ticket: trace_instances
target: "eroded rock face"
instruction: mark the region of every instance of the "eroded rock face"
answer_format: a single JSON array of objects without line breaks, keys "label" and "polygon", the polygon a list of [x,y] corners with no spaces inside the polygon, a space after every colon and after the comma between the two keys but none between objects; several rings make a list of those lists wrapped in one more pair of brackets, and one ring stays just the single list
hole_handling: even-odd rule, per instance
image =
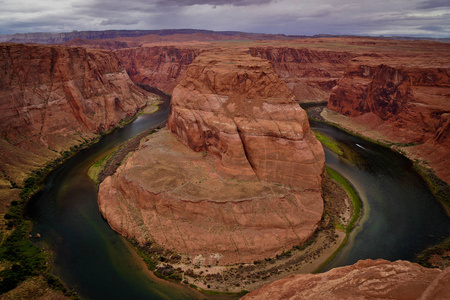
[{"label": "eroded rock face", "polygon": [[199,57],[189,67],[186,77],[173,92],[171,111],[169,117],[168,128],[177,135],[180,140],[196,152],[206,151],[219,157],[218,169],[239,179],[252,180],[256,179],[290,185],[295,187],[309,189],[320,189],[324,163],[324,155],[322,147],[310,130],[306,114],[297,104],[286,86],[273,71],[272,67],[267,61],[244,54],[219,52],[213,54],[209,53]]},{"label": "eroded rock face", "polygon": [[389,65],[357,61],[346,72],[344,76],[333,90],[328,104],[328,108],[345,115],[349,116],[366,124],[373,124],[373,129],[381,133],[389,140],[404,144],[419,144],[404,150],[410,152],[412,157],[427,160],[436,171],[437,175],[450,183],[450,136],[449,132],[450,116],[450,104],[448,92],[450,88],[449,69],[444,67],[429,67]]},{"label": "eroded rock face", "polygon": [[37,46],[14,44],[2,44],[0,48],[0,67],[2,74],[0,78],[0,133],[2,137],[0,159],[3,169],[11,180],[22,179],[30,168],[41,165],[49,159],[57,157],[60,152],[91,137],[95,134],[113,128],[124,117],[133,115],[149,101],[150,94],[140,89],[134,85],[114,54],[110,52],[97,50],[88,50],[81,48],[53,46]]},{"label": "eroded rock face", "polygon": [[180,80],[186,71],[189,64],[191,64],[200,51],[197,49],[184,48],[171,46],[157,46],[153,47],[144,47],[116,50],[117,54],[133,81],[139,83],[157,87],[157,88],[171,94],[173,90]]},{"label": "eroded rock face", "polygon": [[100,185],[98,199],[100,210],[112,228],[124,236],[135,239],[142,245],[154,243],[187,256],[191,262],[200,265],[247,263],[275,256],[297,245],[301,245],[313,234],[321,218],[323,210],[323,203],[320,190],[310,190],[306,191],[259,181],[242,181],[231,178],[225,178],[216,172],[215,157],[196,153],[182,144],[169,131],[162,131],[149,137],[141,146],[117,171],[115,175],[106,178]]},{"label": "eroded rock face", "polygon": [[291,275],[280,280],[276,281],[250,293],[241,299],[245,300],[256,299],[261,300],[268,299],[272,300],[281,299],[379,299],[450,299],[450,267],[444,270],[423,268],[419,265],[405,261],[390,262],[381,260],[362,260],[351,266],[336,268],[322,274],[305,274]]},{"label": "eroded rock face", "polygon": [[307,49],[303,48],[298,49],[286,47],[279,48],[275,47],[252,47],[250,50],[252,56],[259,57],[270,61],[275,71],[286,84],[298,102],[324,102],[328,101],[332,88],[336,86],[337,82],[343,75],[351,59],[357,55],[355,53]]},{"label": "eroded rock face", "polygon": [[305,112],[295,102],[292,95],[276,75],[268,62],[242,53],[213,52],[202,54],[189,67],[186,77],[174,90],[169,123],[170,132],[166,130],[150,136],[130,158],[115,173],[100,184],[98,201],[101,212],[116,231],[143,244],[154,243],[187,256],[190,262],[201,265],[248,263],[274,256],[303,243],[313,234],[322,216],[321,178],[324,165],[324,155],[322,147],[310,131]]}]

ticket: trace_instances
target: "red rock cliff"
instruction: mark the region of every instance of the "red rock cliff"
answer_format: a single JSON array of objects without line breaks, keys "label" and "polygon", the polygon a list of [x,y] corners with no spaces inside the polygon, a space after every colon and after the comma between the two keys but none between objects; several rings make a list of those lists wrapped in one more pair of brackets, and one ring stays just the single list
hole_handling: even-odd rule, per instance
[{"label": "red rock cliff", "polygon": [[314,50],[303,48],[292,48],[284,47],[280,48],[270,47],[253,47],[249,49],[252,56],[259,57],[270,61],[275,71],[287,85],[289,89],[294,95],[297,101],[301,102],[324,102],[328,100],[331,90],[343,75],[349,63],[350,59],[356,56],[354,53],[319,50]]},{"label": "red rock cliff", "polygon": [[258,299],[258,300],[297,299],[301,300],[314,299],[400,299],[418,299],[429,300],[450,298],[450,267],[444,270],[423,268],[419,265],[405,261],[389,262],[381,259],[376,261],[369,260],[359,261],[355,265],[337,268],[321,274],[307,274],[291,275],[280,280],[276,281],[250,293],[241,299],[245,300]]},{"label": "red rock cliff", "polygon": [[87,50],[83,48],[55,46],[36,46],[16,44],[2,44],[0,48],[0,67],[2,74],[0,78],[0,129],[2,147],[0,158],[2,169],[11,180],[22,179],[29,169],[43,164],[46,160],[57,157],[58,153],[93,136],[97,133],[113,128],[122,118],[135,114],[138,109],[146,105],[150,95],[134,85],[114,54],[108,51],[94,50]]},{"label": "red rock cliff", "polygon": [[450,83],[450,69],[444,65],[438,66],[421,66],[398,64],[388,65],[358,60],[349,68],[333,90],[328,104],[328,108],[345,115],[352,117],[358,122],[370,124],[388,140],[404,144],[412,143],[419,146],[403,148],[414,157],[427,160],[436,171],[437,175],[450,183],[450,103],[449,99]]},{"label": "red rock cliff", "polygon": [[169,46],[157,46],[153,47],[143,47],[117,50],[115,51],[133,81],[143,84],[154,86],[168,93],[172,93],[172,91],[179,81],[182,75],[185,73],[188,66],[195,58],[198,54],[199,50]]},{"label": "red rock cliff", "polygon": [[220,167],[227,173],[242,179],[256,179],[280,183],[303,188],[320,189],[324,163],[324,156],[322,147],[310,130],[306,113],[298,105],[284,83],[275,75],[271,66],[267,61],[244,54],[219,52],[198,57],[189,67],[187,74],[174,91],[168,125],[169,129],[176,134],[181,141],[197,152],[207,151],[220,157]]}]

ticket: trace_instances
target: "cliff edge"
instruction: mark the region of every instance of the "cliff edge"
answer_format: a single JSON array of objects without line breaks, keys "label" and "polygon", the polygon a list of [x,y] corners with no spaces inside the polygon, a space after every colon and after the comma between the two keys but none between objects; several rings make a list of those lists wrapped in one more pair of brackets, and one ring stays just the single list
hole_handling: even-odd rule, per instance
[{"label": "cliff edge", "polygon": [[388,299],[419,299],[423,300],[430,299],[449,299],[450,295],[449,285],[450,281],[450,268],[443,270],[425,268],[417,264],[405,261],[390,262],[385,260],[362,260],[353,265],[336,268],[322,274],[305,274],[291,275],[267,285],[244,296],[242,300],[256,299],[261,300],[268,299],[272,300],[281,299]]},{"label": "cliff edge", "polygon": [[5,179],[20,185],[28,172],[43,165],[48,161],[57,157],[64,151],[93,137],[99,133],[113,128],[124,118],[134,115],[139,109],[147,105],[149,101],[154,100],[153,95],[139,88],[133,83],[115,55],[109,51],[91,50],[75,47],[27,45],[15,44],[1,44],[0,49],[0,67],[2,74],[0,78],[0,133],[2,138],[0,142],[0,158],[2,174]]}]

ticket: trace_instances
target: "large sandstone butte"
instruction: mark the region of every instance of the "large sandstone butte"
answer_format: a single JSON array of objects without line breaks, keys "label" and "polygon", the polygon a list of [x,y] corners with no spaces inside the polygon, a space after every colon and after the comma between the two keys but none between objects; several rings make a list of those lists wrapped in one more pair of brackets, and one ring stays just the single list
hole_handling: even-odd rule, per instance
[{"label": "large sandstone butte", "polygon": [[405,261],[391,262],[379,259],[380,260],[362,260],[351,266],[336,268],[322,274],[305,274],[291,275],[267,285],[244,296],[242,300],[256,299],[261,300],[268,299],[273,300],[280,299],[300,299],[304,300],[311,299],[317,300],[325,299],[404,299],[439,300],[450,299],[450,267],[444,270],[424,268],[416,264]]},{"label": "large sandstone butte", "polygon": [[151,95],[139,88],[133,83],[115,55],[109,51],[91,50],[75,47],[2,44],[0,48],[0,122],[0,157],[2,176],[20,185],[22,181],[30,170],[41,166],[46,162],[59,156],[61,152],[117,125],[121,119],[134,114],[141,108],[147,105]]},{"label": "large sandstone butte", "polygon": [[234,52],[219,51],[198,57],[189,67],[187,75],[174,90],[168,128],[185,144],[197,152],[207,151],[218,156],[220,160],[217,169],[240,179],[269,181],[306,189],[320,189],[324,163],[324,156],[322,147],[310,130],[306,114],[296,103],[294,97],[274,72],[270,64],[265,60]]},{"label": "large sandstone butte", "polygon": [[274,256],[303,243],[313,234],[322,216],[321,182],[324,165],[323,149],[310,130],[305,112],[298,106],[284,84],[279,79],[268,62],[243,53],[211,52],[200,55],[188,69],[186,76],[174,90],[168,128],[176,134],[165,130],[148,137],[134,154],[129,157],[113,176],[106,178],[99,188],[99,204],[101,212],[116,231],[143,244],[150,242],[186,255],[191,262],[205,265],[250,262]]}]

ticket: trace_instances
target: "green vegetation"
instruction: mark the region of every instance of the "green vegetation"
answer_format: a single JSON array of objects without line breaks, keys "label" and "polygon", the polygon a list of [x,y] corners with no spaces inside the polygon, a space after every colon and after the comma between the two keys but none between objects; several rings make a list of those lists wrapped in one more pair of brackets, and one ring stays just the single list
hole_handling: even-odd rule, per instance
[{"label": "green vegetation", "polygon": [[322,144],[322,145],[326,147],[332,151],[340,156],[344,155],[344,153],[341,147],[334,141],[327,136],[322,134],[322,133],[315,131],[314,132],[314,133],[316,137]]},{"label": "green vegetation", "polygon": [[3,269],[0,273],[0,294],[5,293],[15,288],[20,284],[29,278],[40,275],[44,276],[49,287],[75,299],[75,294],[67,289],[59,279],[51,274],[48,264],[49,256],[43,250],[32,243],[29,237],[30,221],[25,220],[23,216],[24,202],[12,201],[9,211],[5,214],[4,218],[8,220],[7,227],[12,230],[9,234],[2,233],[1,237],[0,252],[0,259]]},{"label": "green vegetation", "polygon": [[336,229],[340,230],[344,230],[346,232],[346,236],[344,240],[335,252],[312,273],[318,273],[327,265],[331,262],[348,242],[349,235],[355,226],[360,216],[362,206],[362,202],[358,194],[355,189],[348,180],[336,171],[326,166],[326,173],[330,178],[334,179],[339,182],[342,187],[346,190],[352,202],[353,208],[353,212],[352,217],[348,224],[344,229],[342,225],[340,226],[336,226]]},{"label": "green vegetation", "polygon": [[[417,256],[416,261],[421,265],[425,267],[432,268],[438,267],[442,269],[446,268],[446,267],[450,266],[450,256],[447,254],[450,250],[450,238],[447,238],[445,241],[437,245],[428,248],[421,253]],[[442,257],[437,263],[438,265],[432,263],[431,260],[435,256]]]},{"label": "green vegetation", "polygon": [[438,201],[439,201],[445,210],[448,216],[450,217],[450,185],[445,182],[437,176],[435,175],[434,171],[422,165],[417,161],[415,161],[414,166],[415,170],[420,174],[427,184],[430,190]]},{"label": "green vegetation", "polygon": [[94,163],[89,169],[87,173],[88,173],[88,175],[94,182],[97,186],[99,184],[98,180],[100,172],[103,170],[106,164],[109,160],[115,151],[114,149],[111,153],[103,157],[99,160]]},{"label": "green vegetation", "polygon": [[352,202],[353,208],[353,214],[351,219],[345,230],[347,234],[351,232],[360,216],[362,205],[361,200],[355,189],[348,180],[336,171],[326,166],[326,171],[328,176],[333,179],[337,180],[341,185],[347,192]]},{"label": "green vegetation", "polygon": [[16,221],[16,227],[13,231],[3,242],[0,247],[0,259],[3,261],[8,261],[10,266],[1,271],[0,275],[2,279],[0,285],[0,293],[4,293],[14,288],[19,284],[31,276],[41,274],[45,269],[46,258],[41,249],[33,245],[28,238],[28,232],[29,222],[23,221]]},{"label": "green vegetation", "polygon": [[[23,182],[20,193],[20,200],[12,200],[10,206],[4,217],[8,231],[2,232],[0,242],[0,259],[3,269],[0,273],[0,294],[10,291],[29,278],[39,275],[43,275],[46,279],[47,284],[52,288],[60,291],[69,296],[73,296],[71,292],[66,289],[59,279],[51,275],[48,265],[49,257],[42,249],[32,243],[29,237],[29,233],[31,225],[30,221],[26,220],[24,216],[24,208],[27,202],[32,195],[37,192],[43,182],[50,172],[80,150],[88,146],[97,141],[97,138],[86,140],[81,144],[73,146],[68,150],[61,152],[59,157],[49,162],[42,167],[31,172]],[[16,183],[15,187],[20,188]]]}]

